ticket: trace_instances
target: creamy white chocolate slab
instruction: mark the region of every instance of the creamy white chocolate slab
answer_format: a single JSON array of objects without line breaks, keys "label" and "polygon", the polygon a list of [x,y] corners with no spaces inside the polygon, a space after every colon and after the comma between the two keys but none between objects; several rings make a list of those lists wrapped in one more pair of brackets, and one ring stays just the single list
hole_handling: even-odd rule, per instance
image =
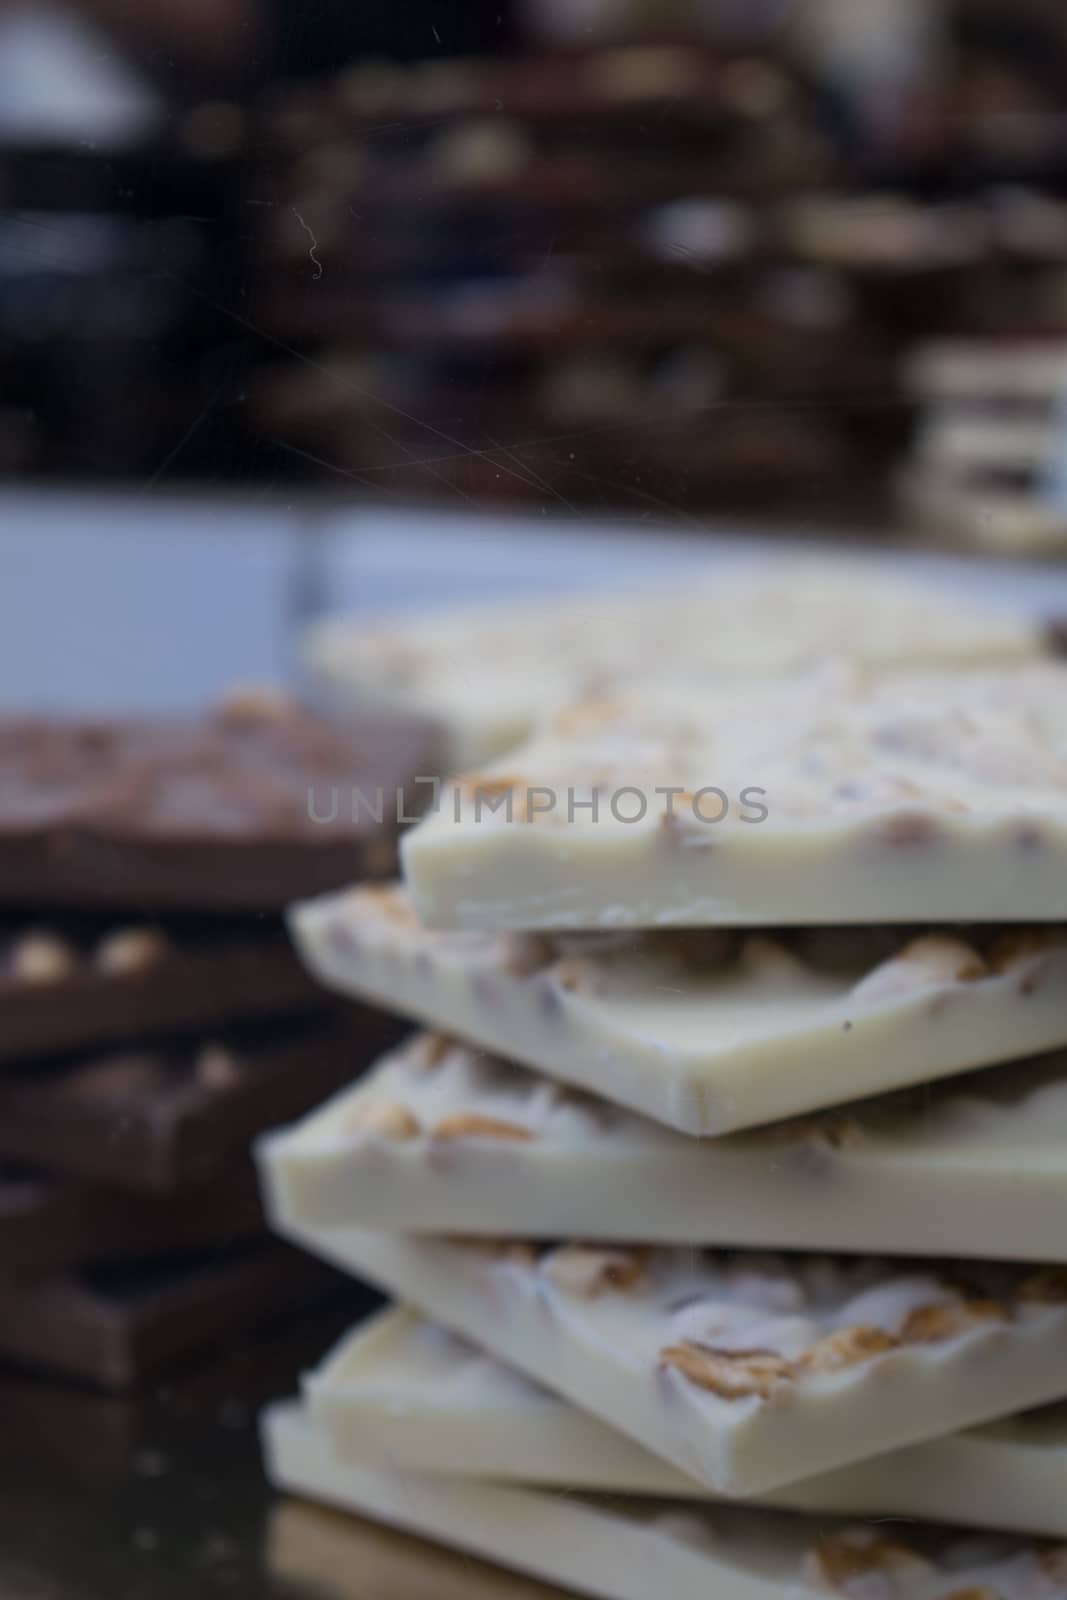
[{"label": "creamy white chocolate slab", "polygon": [[1042,645],[1036,623],[1006,615],[916,582],[910,583],[842,558],[813,558],[730,574],[698,573],[686,585],[632,594],[588,594],[527,604],[501,604],[408,617],[334,619],[318,625],[307,638],[306,657],[312,672],[340,696],[394,704],[441,720],[451,732],[453,763],[459,769],[491,759],[527,736],[545,712],[590,692],[609,693],[638,673],[643,682],[703,681],[789,673],[815,658],[834,653],[876,667],[1005,662],[1037,655]]},{"label": "creamy white chocolate slab", "polygon": [[372,1469],[357,1460],[339,1458],[302,1408],[293,1402],[272,1406],[263,1416],[262,1433],[268,1474],[276,1487],[363,1515],[599,1600],[647,1600],[653,1593],[679,1600],[792,1600],[827,1594],[855,1600],[1062,1600],[1067,1594],[1067,1554],[1063,1547],[1004,1537],[886,1525],[832,1524],[770,1511],[560,1494]]},{"label": "creamy white chocolate slab", "polygon": [[[496,1360],[468,1341],[403,1309],[392,1309],[361,1323],[304,1383],[306,1401],[340,1456],[413,1473],[507,1481],[597,1493],[708,1498],[709,1492],[615,1430]],[[782,1509],[850,1515],[893,1515],[1067,1539],[1067,1407],[1061,1405],[917,1445],[779,1490],[764,1502]]]},{"label": "creamy white chocolate slab", "polygon": [[649,1250],[566,1245],[540,1253],[530,1245],[455,1243],[344,1228],[308,1228],[275,1219],[282,1232],[345,1269],[364,1276],[588,1410],[718,1493],[752,1497],[810,1476],[1067,1396],[1067,1294],[1064,1269],[1026,1270],[983,1263],[968,1266],[958,1289],[942,1271],[862,1259],[721,1255],[684,1248]]},{"label": "creamy white chocolate slab", "polygon": [[989,1070],[936,1088],[924,1087],[724,1139],[698,1141],[437,1035],[422,1035],[388,1056],[366,1077],[289,1130],[267,1136],[259,1148],[260,1167],[276,1213],[299,1226],[352,1225],[413,1233],[595,1239],[1018,1260],[1061,1261],[1067,1212],[1067,1052]]},{"label": "creamy white chocolate slab", "polygon": [[1067,879],[1067,665],[1043,664],[1015,669],[874,675],[828,666],[780,683],[628,695],[572,707],[506,761],[446,788],[435,811],[406,835],[402,859],[417,911],[427,925],[490,929],[984,921],[1062,920]]},{"label": "creamy white chocolate slab", "polygon": [[691,1134],[716,1135],[1067,1044],[1067,934],[1062,928],[963,930],[933,936],[889,928],[760,933],[736,937],[691,930],[540,936],[426,930],[401,889],[367,887],[295,907],[289,925],[303,959],[320,982],[340,992],[395,1009]]}]

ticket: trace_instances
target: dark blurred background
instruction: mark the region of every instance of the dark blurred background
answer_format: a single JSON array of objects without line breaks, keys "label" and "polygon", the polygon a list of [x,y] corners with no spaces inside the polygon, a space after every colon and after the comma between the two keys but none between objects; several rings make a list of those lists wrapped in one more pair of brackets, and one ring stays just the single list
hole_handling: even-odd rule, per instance
[{"label": "dark blurred background", "polygon": [[1059,359],[1067,305],[1067,18],[1051,0],[520,0],[351,5],[331,0],[210,0],[175,8],[149,0],[0,4],[0,463],[7,480],[277,486],[347,498],[703,518],[737,510],[799,526],[813,520],[1013,554],[1057,553],[1063,542]]}]

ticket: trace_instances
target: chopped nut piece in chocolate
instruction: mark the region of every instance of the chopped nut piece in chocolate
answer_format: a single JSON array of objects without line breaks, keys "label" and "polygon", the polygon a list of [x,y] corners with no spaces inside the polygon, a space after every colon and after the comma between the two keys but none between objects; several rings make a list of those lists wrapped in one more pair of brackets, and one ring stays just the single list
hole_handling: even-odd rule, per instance
[{"label": "chopped nut piece in chocolate", "polygon": [[521,778],[506,776],[486,776],[482,777],[477,776],[459,780],[459,786],[466,798],[472,802],[476,819],[482,817],[500,816],[509,821],[530,821],[529,805],[530,781]]},{"label": "chopped nut piece in chocolate", "polygon": [[241,1070],[239,1062],[231,1051],[218,1044],[209,1044],[202,1049],[197,1058],[195,1071],[198,1081],[210,1089],[225,1090],[230,1089],[241,1081]]},{"label": "chopped nut piece in chocolate", "polygon": [[915,938],[894,956],[877,967],[855,987],[853,992],[856,999],[868,1001],[916,991],[927,987],[953,982],[970,982],[989,975],[989,969],[978,951],[963,941],[946,935],[930,934]]},{"label": "chopped nut piece in chocolate", "polygon": [[550,975],[557,986],[568,992],[592,994],[596,992],[598,987],[598,970],[592,962],[578,958],[569,958],[555,964]]},{"label": "chopped nut piece in chocolate", "polygon": [[767,1398],[776,1386],[793,1378],[793,1366],[786,1358],[772,1351],[719,1351],[693,1341],[685,1341],[677,1345],[667,1347],[660,1353],[660,1365],[677,1371],[694,1384],[728,1400],[737,1400],[752,1397]]},{"label": "chopped nut piece in chocolate", "polygon": [[979,1325],[1007,1321],[1008,1310],[995,1300],[972,1300],[928,1305],[913,1310],[904,1321],[900,1336],[903,1342],[934,1342],[959,1337]]},{"label": "chopped nut piece in chocolate", "polygon": [[348,1131],[398,1141],[405,1141],[417,1137],[421,1131],[416,1117],[407,1107],[397,1102],[371,1101],[357,1110],[348,1123]]},{"label": "chopped nut piece in chocolate", "polygon": [[45,932],[28,934],[16,944],[11,953],[10,964],[11,975],[20,982],[31,984],[48,984],[62,981],[78,970],[80,964],[77,951],[67,940]]},{"label": "chopped nut piece in chocolate", "polygon": [[591,1298],[608,1291],[626,1291],[635,1287],[642,1281],[644,1268],[640,1257],[632,1252],[596,1249],[575,1245],[558,1250],[549,1259],[546,1270],[553,1283],[562,1291]]},{"label": "chopped nut piece in chocolate", "polygon": [[523,1142],[533,1140],[533,1133],[523,1125],[490,1116],[471,1112],[453,1114],[442,1118],[429,1129],[431,1137],[438,1140],[484,1139]]},{"label": "chopped nut piece in chocolate", "polygon": [[896,1347],[899,1341],[878,1327],[858,1326],[841,1329],[821,1339],[806,1351],[799,1365],[801,1370],[812,1373],[831,1373],[867,1361]]},{"label": "chopped nut piece in chocolate", "polygon": [[553,943],[546,937],[530,933],[509,933],[502,936],[497,966],[510,976],[523,977],[536,973],[551,963],[554,956]]},{"label": "chopped nut piece in chocolate", "polygon": [[865,1136],[863,1126],[855,1119],[839,1113],[828,1113],[820,1116],[793,1118],[767,1128],[767,1132],[789,1143],[808,1143],[821,1145],[833,1149],[856,1147],[864,1142]]},{"label": "chopped nut piece in chocolate", "polygon": [[818,1542],[806,1560],[807,1576],[819,1584],[847,1593],[852,1582],[876,1574],[898,1577],[917,1578],[932,1572],[930,1563],[910,1547],[880,1536],[868,1529],[856,1529],[854,1533],[826,1537]]},{"label": "chopped nut piece in chocolate", "polygon": [[430,1071],[441,1063],[448,1055],[453,1047],[453,1040],[447,1035],[439,1033],[426,1033],[419,1036],[412,1045],[409,1058],[413,1064],[423,1071]]},{"label": "chopped nut piece in chocolate", "polygon": [[117,976],[143,972],[166,958],[172,946],[163,931],[148,927],[115,930],[97,944],[93,954],[94,965],[100,971],[110,975]]},{"label": "chopped nut piece in chocolate", "polygon": [[349,892],[352,899],[358,904],[372,902],[375,910],[401,926],[419,927],[418,917],[411,902],[397,884],[361,884]]}]

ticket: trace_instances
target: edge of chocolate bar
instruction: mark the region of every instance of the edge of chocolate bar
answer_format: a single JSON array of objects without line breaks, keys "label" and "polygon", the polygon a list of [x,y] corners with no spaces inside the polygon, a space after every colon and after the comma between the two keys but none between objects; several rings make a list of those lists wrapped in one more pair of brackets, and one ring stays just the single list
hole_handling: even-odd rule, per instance
[{"label": "edge of chocolate bar", "polygon": [[383,1013],[353,1007],[315,1021],[267,1023],[223,1034],[219,1042],[175,1041],[37,1066],[18,1076],[0,1077],[0,1159],[81,1182],[156,1193],[194,1188],[211,1180],[230,1162],[244,1157],[254,1137],[264,1130],[292,1121],[351,1081],[401,1031],[401,1025]]},{"label": "edge of chocolate bar", "polygon": [[240,1170],[193,1191],[180,1191],[172,1195],[130,1195],[119,1190],[68,1185],[36,1175],[0,1177],[0,1274],[37,1275],[68,1267],[127,1259],[135,1256],[245,1242],[266,1234],[266,1224],[252,1163],[242,1163]]},{"label": "edge of chocolate bar", "polygon": [[298,897],[393,871],[401,822],[430,801],[430,786],[414,781],[439,775],[444,745],[440,729],[424,718],[372,711],[331,721],[264,692],[234,695],[213,715],[185,721],[25,719],[0,720],[0,755],[10,778],[0,810],[0,903],[10,906],[110,908],[140,914],[184,910],[208,913],[279,912]]},{"label": "edge of chocolate bar", "polygon": [[222,1338],[327,1297],[342,1282],[337,1273],[287,1247],[271,1244],[203,1260],[179,1259],[131,1267],[117,1284],[98,1273],[66,1273],[33,1280],[0,1278],[0,1355],[36,1368],[84,1379],[114,1390],[133,1387],[165,1365],[207,1348]]},{"label": "edge of chocolate bar", "polygon": [[[185,1029],[229,1025],[252,1017],[323,1008],[323,996],[304,972],[282,933],[273,938],[251,935],[174,943],[165,933],[157,947],[155,929],[129,929],[129,940],[144,936],[147,959],[111,971],[86,959],[56,978],[31,980],[0,974],[0,1064],[138,1035],[144,1036]],[[123,929],[106,937],[122,938]]]}]

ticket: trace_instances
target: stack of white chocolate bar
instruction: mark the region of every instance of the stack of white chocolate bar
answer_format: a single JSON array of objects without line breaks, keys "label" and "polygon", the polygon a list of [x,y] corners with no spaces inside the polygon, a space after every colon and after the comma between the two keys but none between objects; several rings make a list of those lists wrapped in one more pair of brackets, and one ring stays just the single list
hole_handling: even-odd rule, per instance
[{"label": "stack of white chocolate bar", "polygon": [[612,685],[611,697],[558,711],[504,762],[456,780],[406,841],[404,886],[356,889],[295,908],[291,927],[307,965],[329,988],[394,1008],[429,1028],[300,1125],[267,1139],[259,1155],[278,1230],[410,1305],[359,1327],[307,1382],[303,1400],[268,1412],[263,1431],[275,1482],[602,1600],[707,1600],[836,1593],[862,1600],[1047,1600],[1067,1595],[1067,1413],[1067,1234],[1067,859],[1067,666],[1001,649],[983,663],[977,642],[964,665],[915,646],[915,660],[796,663],[788,676]]},{"label": "stack of white chocolate bar", "polygon": [[939,341],[920,350],[911,361],[907,382],[923,413],[911,459],[899,478],[902,506],[923,535],[942,543],[1006,556],[1062,557],[1067,550],[1067,487],[1063,466],[1067,403],[1067,345],[1059,336]]}]

